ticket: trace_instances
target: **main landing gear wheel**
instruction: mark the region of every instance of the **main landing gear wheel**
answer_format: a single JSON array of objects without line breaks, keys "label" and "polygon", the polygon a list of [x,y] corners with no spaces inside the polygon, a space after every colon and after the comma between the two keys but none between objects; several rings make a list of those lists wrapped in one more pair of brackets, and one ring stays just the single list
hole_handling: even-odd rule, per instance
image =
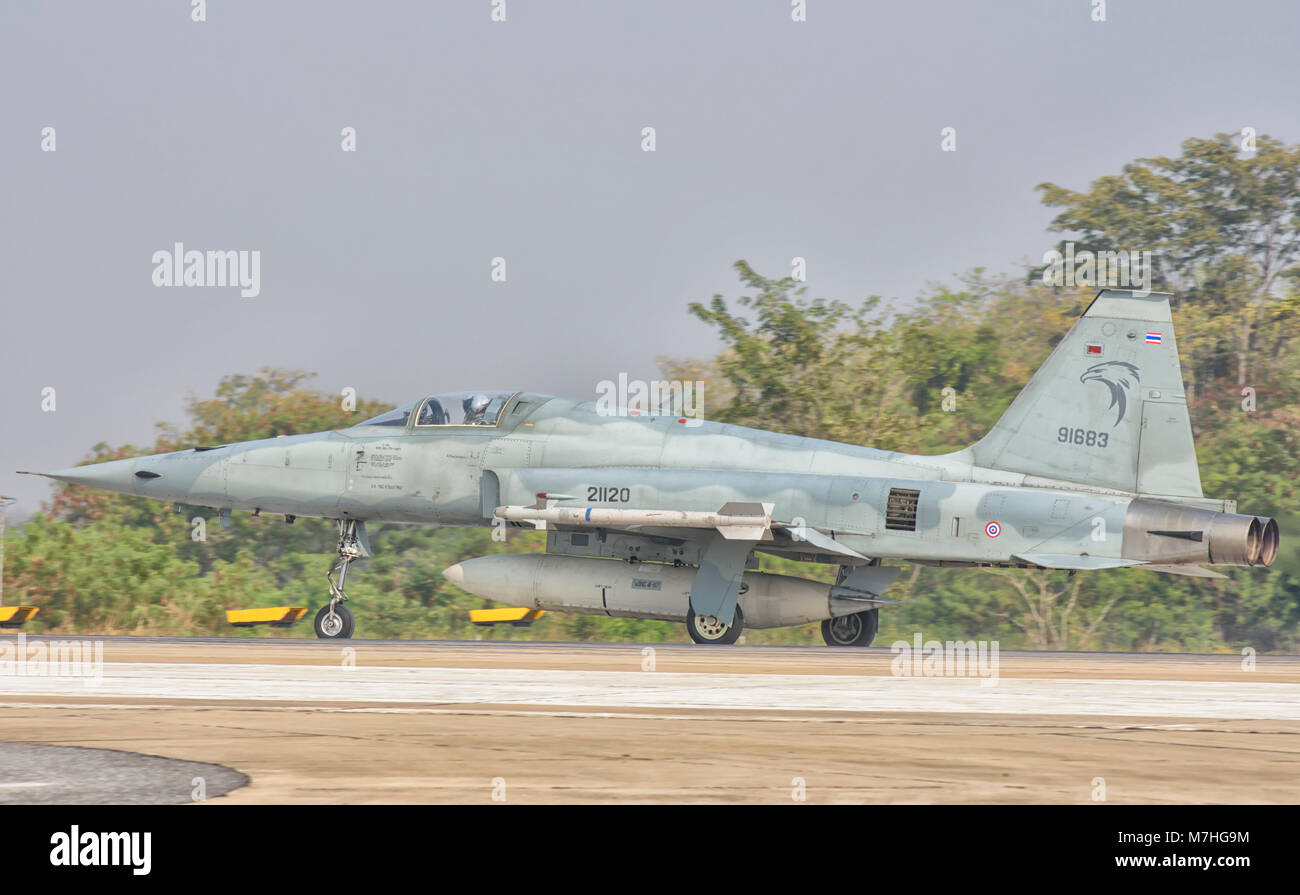
[{"label": "main landing gear wheel", "polygon": [[743,613],[738,605],[735,610],[735,617],[731,626],[724,624],[714,616],[697,616],[693,609],[688,608],[686,627],[691,639],[698,644],[706,644],[727,645],[736,643],[743,629]]},{"label": "main landing gear wheel", "polygon": [[338,604],[334,606],[327,605],[322,607],[315,616],[315,632],[318,637],[324,639],[342,639],[351,638],[354,630],[354,617],[346,605]]},{"label": "main landing gear wheel", "polygon": [[825,620],[821,624],[822,637],[828,646],[870,646],[878,630],[878,618],[879,608],[866,611]]},{"label": "main landing gear wheel", "polygon": [[[318,637],[324,639],[344,639],[353,637],[354,619],[352,613],[343,604],[348,598],[344,590],[349,565],[363,554],[359,540],[356,520],[338,520],[339,531],[338,556],[326,575],[331,595],[330,602],[319,610],[315,618],[315,632]],[[337,571],[338,579],[333,578]]]}]

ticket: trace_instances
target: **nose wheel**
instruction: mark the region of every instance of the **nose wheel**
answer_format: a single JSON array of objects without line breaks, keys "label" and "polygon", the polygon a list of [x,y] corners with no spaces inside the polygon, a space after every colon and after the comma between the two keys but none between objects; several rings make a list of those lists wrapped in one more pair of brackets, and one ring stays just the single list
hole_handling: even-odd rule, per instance
[{"label": "nose wheel", "polygon": [[352,636],[354,628],[354,617],[348,608],[340,603],[336,605],[329,605],[321,607],[315,618],[315,630],[318,637],[324,639],[346,639]]},{"label": "nose wheel", "polygon": [[364,531],[356,520],[339,520],[339,539],[336,559],[326,575],[330,592],[330,602],[319,610],[315,618],[315,631],[318,638],[327,639],[346,639],[352,637],[354,629],[354,616],[344,604],[348,599],[344,587],[349,567],[352,562],[368,553],[363,544]]}]

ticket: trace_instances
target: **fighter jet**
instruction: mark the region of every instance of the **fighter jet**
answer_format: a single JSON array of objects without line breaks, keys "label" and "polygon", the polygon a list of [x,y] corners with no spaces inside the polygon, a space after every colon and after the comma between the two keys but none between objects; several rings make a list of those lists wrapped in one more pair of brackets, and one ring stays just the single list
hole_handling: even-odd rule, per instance
[{"label": "fighter jet", "polygon": [[[901,569],[882,560],[945,566],[1087,570],[1126,568],[1223,578],[1209,566],[1270,566],[1278,552],[1278,525],[1271,519],[1236,512],[1236,502],[1202,495],[1168,295],[1102,290],[989,432],[979,442],[951,454],[919,456],[668,415],[608,414],[598,404],[506,389],[433,394],[343,430],[192,449],[70,468],[46,474],[59,481],[214,509],[227,519],[232,511],[321,517],[338,522],[337,558],[328,571],[328,600],[314,617],[319,638],[350,638],[355,628],[344,585],[351,562],[370,554],[366,523],[496,526],[502,534],[523,526],[546,530],[546,552],[492,555],[462,561],[444,570],[445,578],[469,592],[516,607],[680,621],[697,644],[733,644],[743,630],[819,622],[828,646],[870,645],[887,590]],[[757,552],[838,567],[835,584],[757,571]]]}]

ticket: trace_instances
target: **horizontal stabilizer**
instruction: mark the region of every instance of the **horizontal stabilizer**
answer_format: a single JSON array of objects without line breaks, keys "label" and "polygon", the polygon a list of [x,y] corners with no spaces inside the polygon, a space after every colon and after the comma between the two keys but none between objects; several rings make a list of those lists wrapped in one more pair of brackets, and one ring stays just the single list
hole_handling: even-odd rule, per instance
[{"label": "horizontal stabilizer", "polygon": [[1227,578],[1223,573],[1191,564],[1156,564],[1135,560],[1107,557],[1076,555],[1032,554],[1015,554],[1014,558],[1048,569],[1094,570],[1123,567],[1128,567],[1192,577],[1213,578]]},{"label": "horizontal stabilizer", "polygon": [[1140,569],[1192,577],[1211,578],[1225,578],[1230,577],[1215,570],[1189,564],[1143,564]]},{"label": "horizontal stabilizer", "polygon": [[1048,569],[1095,570],[1143,565],[1143,561],[1110,557],[1081,555],[1039,554],[1013,554],[1014,558]]}]

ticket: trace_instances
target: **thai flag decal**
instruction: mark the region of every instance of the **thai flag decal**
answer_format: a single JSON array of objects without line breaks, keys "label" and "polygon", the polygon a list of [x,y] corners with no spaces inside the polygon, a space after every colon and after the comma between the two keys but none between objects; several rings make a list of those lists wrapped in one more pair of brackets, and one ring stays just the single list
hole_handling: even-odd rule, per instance
[{"label": "thai flag decal", "polygon": [[1146,343],[1151,344],[1162,344],[1162,334],[1159,332],[1146,332],[1145,337]]}]

